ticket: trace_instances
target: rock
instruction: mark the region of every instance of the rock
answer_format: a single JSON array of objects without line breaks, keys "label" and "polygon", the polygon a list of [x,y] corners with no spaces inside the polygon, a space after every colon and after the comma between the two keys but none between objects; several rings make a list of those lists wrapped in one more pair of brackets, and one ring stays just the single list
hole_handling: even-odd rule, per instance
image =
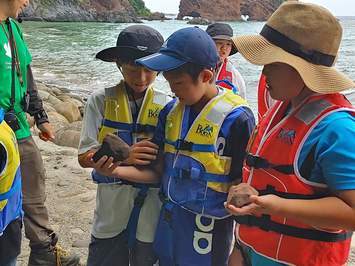
[{"label": "rock", "polygon": [[194,18],[190,20],[186,23],[188,24],[197,25],[209,25],[210,23],[210,21],[206,19],[198,18]]},{"label": "rock", "polygon": [[56,97],[57,96],[50,95],[47,100],[47,102],[51,104],[53,106],[57,105],[58,104],[62,103],[63,102]]},{"label": "rock", "polygon": [[101,146],[99,150],[94,154],[93,159],[96,162],[102,157],[105,155],[109,157],[113,157],[114,158],[113,162],[123,161],[127,159],[129,156],[130,147],[120,138],[116,135],[108,133],[105,137]]},{"label": "rock", "polygon": [[234,188],[232,192],[228,192],[231,193],[233,193],[230,203],[231,203],[237,207],[241,207],[250,203],[250,196],[253,195],[257,195],[259,194],[258,191],[249,185],[243,183]]},{"label": "rock", "polygon": [[42,100],[43,101],[47,101],[49,97],[51,94],[47,91],[42,90],[38,90],[38,93],[40,97]]},{"label": "rock", "polygon": [[74,103],[70,102],[62,102],[55,105],[53,105],[57,112],[65,117],[70,123],[72,122],[81,120],[81,116],[80,112],[78,108]]},{"label": "rock", "polygon": [[48,112],[47,114],[49,118],[49,120],[53,127],[55,132],[56,132],[61,128],[69,125],[69,123],[67,119],[63,116],[60,114],[56,112]]},{"label": "rock", "polygon": [[56,132],[56,136],[54,142],[54,143],[60,146],[63,146],[77,148],[79,144],[80,136],[80,132],[75,130],[67,129],[65,127],[60,129]]},{"label": "rock", "polygon": [[196,17],[200,17],[204,19],[219,21],[233,21],[240,20],[242,15],[248,15],[250,20],[266,20],[278,7],[284,0],[265,0],[261,1],[249,0],[236,0],[232,1],[224,0],[217,0],[213,1],[213,8],[211,8],[211,0],[181,0],[180,3],[179,10],[178,19],[182,19],[186,16]]},{"label": "rock", "polygon": [[56,111],[53,106],[49,103],[47,102],[43,102],[43,106],[45,110],[47,113],[50,112],[56,112]]}]

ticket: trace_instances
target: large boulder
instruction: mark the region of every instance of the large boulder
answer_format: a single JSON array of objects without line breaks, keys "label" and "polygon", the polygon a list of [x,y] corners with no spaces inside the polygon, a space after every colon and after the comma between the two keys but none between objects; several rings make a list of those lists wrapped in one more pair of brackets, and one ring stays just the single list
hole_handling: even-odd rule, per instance
[{"label": "large boulder", "polygon": [[57,104],[53,106],[59,114],[63,115],[67,120],[71,123],[75,121],[79,121],[82,119],[81,114],[78,107],[72,102],[66,101],[68,102],[62,102]]}]

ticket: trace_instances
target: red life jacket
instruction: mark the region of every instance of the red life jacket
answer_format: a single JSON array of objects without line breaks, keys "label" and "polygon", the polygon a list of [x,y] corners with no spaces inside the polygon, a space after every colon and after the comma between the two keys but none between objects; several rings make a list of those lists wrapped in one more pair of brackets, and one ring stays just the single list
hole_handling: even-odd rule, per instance
[{"label": "red life jacket", "polygon": [[[227,80],[232,83],[233,83],[233,74],[231,70],[232,69],[228,69],[228,61],[226,58],[221,67],[218,75],[217,80]],[[225,82],[221,82],[223,83],[218,84],[224,88],[231,90],[232,90],[232,87],[226,83]]]},{"label": "red life jacket", "polygon": [[[284,118],[289,102],[277,102],[259,123],[250,140],[247,148],[248,152],[243,171],[243,181],[257,189],[261,195],[266,194],[274,194],[284,198],[303,199],[312,199],[325,197],[330,194],[326,185],[309,181],[306,176],[301,176],[298,165],[298,158],[304,142],[317,124],[324,118],[334,112],[345,110],[355,113],[353,108],[342,94],[330,94],[326,95],[317,95],[310,97]],[[351,233],[340,230],[336,231],[312,227],[297,221],[278,216],[261,215],[263,216],[249,216],[241,217],[237,232],[240,241],[262,255],[278,262],[294,265],[310,265],[329,266],[344,265],[347,260],[350,247]]]},{"label": "red life jacket", "polygon": [[277,100],[272,99],[267,89],[266,88],[266,76],[262,74],[260,77],[259,83],[258,86],[258,100],[257,105],[258,103],[258,120],[260,121],[261,119],[265,114],[271,107],[276,101]]}]

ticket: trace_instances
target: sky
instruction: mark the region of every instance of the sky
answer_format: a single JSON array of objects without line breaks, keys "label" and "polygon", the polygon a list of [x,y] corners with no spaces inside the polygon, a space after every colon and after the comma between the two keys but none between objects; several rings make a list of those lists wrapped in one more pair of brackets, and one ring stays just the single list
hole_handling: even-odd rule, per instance
[{"label": "sky", "polygon": [[[355,16],[355,0],[304,0],[304,2],[310,2],[318,4],[323,6],[329,9],[334,15],[339,16]],[[179,4],[180,0],[144,0],[147,7],[152,11],[158,11],[166,13],[170,13],[177,14],[178,12]]]}]

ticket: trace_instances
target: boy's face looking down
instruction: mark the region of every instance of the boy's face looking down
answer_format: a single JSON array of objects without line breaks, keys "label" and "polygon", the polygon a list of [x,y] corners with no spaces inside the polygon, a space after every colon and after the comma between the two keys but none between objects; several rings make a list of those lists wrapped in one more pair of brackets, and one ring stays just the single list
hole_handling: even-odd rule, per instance
[{"label": "boy's face looking down", "polygon": [[274,63],[265,65],[263,69],[263,73],[266,77],[266,81],[267,85],[266,87],[269,92],[271,97],[276,100],[282,100],[280,101],[290,100],[296,97],[301,93],[305,86],[305,84],[302,79],[298,72],[292,67],[284,63]]},{"label": "boy's face looking down", "polygon": [[220,60],[223,61],[230,55],[232,48],[232,41],[228,40],[216,39],[214,40],[217,48],[218,53],[219,53]]},{"label": "boy's face looking down", "polygon": [[121,71],[125,81],[130,88],[136,93],[143,93],[154,81],[156,77],[157,73],[157,72],[150,70],[145,67],[138,65],[137,65],[132,62],[133,63],[124,63],[120,65]]},{"label": "boy's face looking down", "polygon": [[216,88],[213,81],[214,79],[214,71],[207,69],[202,69],[200,73],[195,75],[195,77],[181,69],[169,71],[163,73],[164,77],[169,83],[172,92],[178,97],[180,102],[190,106],[196,104],[203,98],[212,98],[215,94]]}]

